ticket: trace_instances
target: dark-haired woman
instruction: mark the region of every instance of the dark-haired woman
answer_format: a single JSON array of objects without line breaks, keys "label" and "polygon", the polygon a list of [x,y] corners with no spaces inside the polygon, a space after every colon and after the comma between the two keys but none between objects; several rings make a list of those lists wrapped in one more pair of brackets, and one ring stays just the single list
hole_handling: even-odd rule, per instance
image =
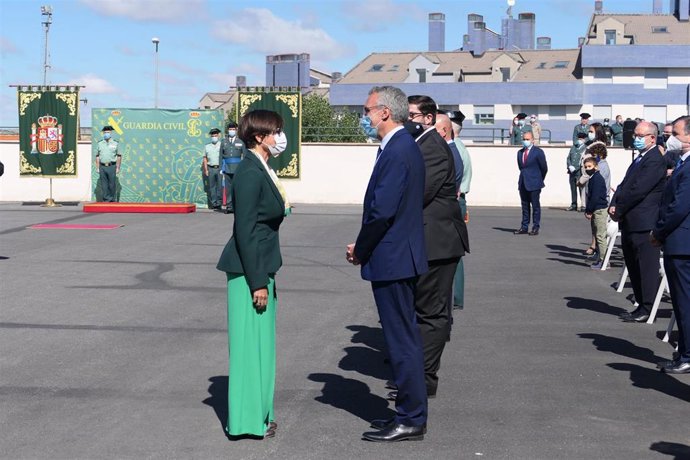
[{"label": "dark-haired woman", "polygon": [[275,274],[282,265],[278,231],[289,206],[284,190],[272,168],[266,163],[271,155],[277,156],[286,148],[287,140],[282,130],[284,122],[278,113],[265,110],[255,110],[244,115],[239,124],[238,135],[248,149],[235,172],[232,199],[235,212],[233,234],[222,253],[217,268],[227,274],[229,357],[228,419],[226,430],[230,436],[257,436],[265,438],[274,436],[276,428],[273,405],[275,378],[275,337],[276,297],[274,285]]}]

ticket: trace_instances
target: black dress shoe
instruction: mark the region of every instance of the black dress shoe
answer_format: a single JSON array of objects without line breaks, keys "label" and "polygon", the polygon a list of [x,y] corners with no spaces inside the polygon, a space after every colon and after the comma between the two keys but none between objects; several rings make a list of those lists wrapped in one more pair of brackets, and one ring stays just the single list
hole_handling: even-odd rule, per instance
[{"label": "black dress shoe", "polygon": [[656,365],[662,372],[664,368],[666,368],[673,367],[681,363],[680,362],[679,360],[665,360],[667,361],[662,361],[658,363]]},{"label": "black dress shoe", "polygon": [[386,429],[394,425],[396,421],[394,416],[393,418],[387,419],[376,419],[371,422],[370,425],[373,428],[380,430]]},{"label": "black dress shoe", "polygon": [[641,308],[636,308],[635,310],[631,311],[627,311],[620,314],[619,317],[621,319],[627,319],[632,317],[637,316],[644,312]]},{"label": "black dress shoe", "polygon": [[408,426],[400,424],[390,424],[392,425],[380,431],[374,432],[366,432],[362,434],[363,439],[374,442],[395,442],[407,440],[414,441],[424,440],[424,435],[425,425],[419,426]]},{"label": "black dress shoe", "polygon": [[385,384],[385,388],[393,390],[397,390],[397,386],[393,380],[387,380]]},{"label": "black dress shoe", "polygon": [[539,234],[539,229],[534,229],[528,233],[531,236],[535,236]]},{"label": "black dress shoe", "polygon": [[685,374],[690,373],[690,362],[678,362],[672,366],[661,368],[662,372],[670,374]]},{"label": "black dress shoe", "polygon": [[528,234],[528,230],[526,229],[521,229],[523,228],[516,230],[513,232],[515,236],[516,235]]},{"label": "black dress shoe", "polygon": [[622,318],[623,322],[630,323],[643,323],[647,321],[649,319],[650,315],[646,313],[640,313],[636,315],[631,315],[627,317]]}]

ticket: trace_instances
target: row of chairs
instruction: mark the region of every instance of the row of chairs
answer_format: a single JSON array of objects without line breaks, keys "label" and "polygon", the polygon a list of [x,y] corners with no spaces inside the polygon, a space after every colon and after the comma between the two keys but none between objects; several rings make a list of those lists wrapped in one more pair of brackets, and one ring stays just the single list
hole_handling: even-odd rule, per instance
[{"label": "row of chairs", "polygon": [[[670,292],[663,262],[663,253],[660,262],[660,272],[661,280],[647,324],[653,324],[664,293],[670,296]],[[601,271],[608,268],[611,256],[615,245],[619,240],[621,233],[618,227],[618,223],[610,220],[607,227],[607,249]],[[618,293],[622,292],[628,277],[628,270],[624,263],[622,273],[616,289]],[[675,315],[672,313],[663,341],[668,342],[675,323]]]}]

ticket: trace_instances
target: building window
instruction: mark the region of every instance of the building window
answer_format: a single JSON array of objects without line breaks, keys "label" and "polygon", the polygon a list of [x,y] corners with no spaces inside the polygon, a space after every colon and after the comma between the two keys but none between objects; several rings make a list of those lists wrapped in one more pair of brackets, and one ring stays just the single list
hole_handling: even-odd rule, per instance
[{"label": "building window", "polygon": [[601,105],[594,105],[593,108],[592,115],[593,119],[601,123],[605,117],[611,119],[612,110],[611,106]]},{"label": "building window", "polygon": [[384,64],[373,64],[369,70],[367,71],[372,72],[379,72],[383,70]]},{"label": "building window", "polygon": [[501,67],[500,70],[502,76],[502,80],[500,81],[506,82],[510,80],[510,71],[511,69],[507,67]]},{"label": "building window", "polygon": [[539,69],[545,69],[546,67],[547,62],[546,64],[546,62],[542,62],[534,68]]},{"label": "building window", "polygon": [[643,113],[643,118],[647,121],[655,122],[660,123],[666,123],[667,119],[667,106],[644,106]]},{"label": "building window", "polygon": [[416,71],[418,75],[419,79],[419,83],[425,83],[426,81],[426,69],[419,69],[419,67]]},{"label": "building window", "polygon": [[605,30],[605,41],[606,45],[615,45],[616,43],[616,30],[612,30],[608,29],[610,30]]},{"label": "building window", "polygon": [[566,119],[566,106],[564,105],[550,105],[548,111],[549,115],[549,119],[553,120],[558,119]]},{"label": "building window", "polygon": [[[530,116],[533,114],[538,115],[539,111],[539,107],[536,105],[522,105],[521,108],[521,112],[523,112]],[[529,122],[529,120],[526,121]]]},{"label": "building window", "polygon": [[556,61],[553,66],[552,68],[556,69],[559,68],[567,68],[569,61]]},{"label": "building window", "polygon": [[594,83],[612,83],[612,68],[594,68]]},{"label": "building window", "polygon": [[667,69],[655,68],[649,68],[645,69],[644,82],[644,89],[667,89]]},{"label": "building window", "polygon": [[211,107],[207,105],[208,106],[204,106],[204,109],[211,109]]},{"label": "building window", "polygon": [[665,26],[652,26],[652,33],[668,33],[668,28]]},{"label": "building window", "polygon": [[398,64],[394,64],[387,70],[390,72],[398,71],[399,70],[399,66]]},{"label": "building window", "polygon": [[494,106],[483,106],[476,105],[474,108],[474,124],[479,125],[494,124]]}]

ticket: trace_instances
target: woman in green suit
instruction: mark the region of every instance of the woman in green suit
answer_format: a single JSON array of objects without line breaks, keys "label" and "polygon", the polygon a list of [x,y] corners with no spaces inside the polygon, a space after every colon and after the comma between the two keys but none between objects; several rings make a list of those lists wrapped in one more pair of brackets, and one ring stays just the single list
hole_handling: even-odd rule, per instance
[{"label": "woman in green suit", "polygon": [[244,115],[239,124],[238,135],[250,152],[246,153],[236,170],[233,185],[232,201],[235,213],[232,237],[226,245],[216,267],[226,273],[228,296],[229,373],[227,433],[232,436],[254,435],[266,438],[274,436],[277,426],[274,419],[273,403],[275,379],[275,336],[276,296],[274,288],[274,277],[282,263],[279,245],[279,227],[289,207],[284,191],[274,171],[267,163],[270,155],[278,156],[288,143],[282,130],[283,121],[279,114],[265,110],[255,110]]}]

